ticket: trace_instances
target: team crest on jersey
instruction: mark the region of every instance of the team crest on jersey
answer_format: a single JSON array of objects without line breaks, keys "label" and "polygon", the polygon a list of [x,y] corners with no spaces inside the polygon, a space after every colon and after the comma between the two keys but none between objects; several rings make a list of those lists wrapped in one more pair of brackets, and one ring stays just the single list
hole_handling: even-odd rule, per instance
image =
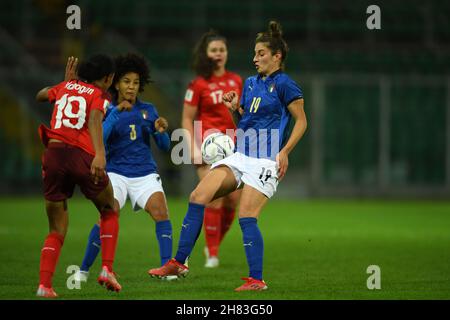
[{"label": "team crest on jersey", "polygon": [[147,120],[148,118],[148,112],[145,110],[141,110],[141,113],[144,120]]},{"label": "team crest on jersey", "polygon": [[236,86],[236,82],[233,80],[228,80],[229,87],[230,86],[232,87]]},{"label": "team crest on jersey", "polygon": [[273,82],[269,87],[269,92],[272,93],[273,92],[275,88],[275,84]]},{"label": "team crest on jersey", "polygon": [[106,113],[107,109],[109,108],[110,104],[109,100],[105,99],[104,103],[103,108],[104,113]]},{"label": "team crest on jersey", "polygon": [[185,96],[185,100],[190,102],[191,100],[192,102],[193,94],[193,90],[189,89],[186,92]]}]

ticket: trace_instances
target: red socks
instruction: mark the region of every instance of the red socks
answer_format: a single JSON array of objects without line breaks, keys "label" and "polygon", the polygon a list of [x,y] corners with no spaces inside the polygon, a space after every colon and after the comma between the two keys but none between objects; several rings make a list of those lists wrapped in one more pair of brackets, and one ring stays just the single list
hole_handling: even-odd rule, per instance
[{"label": "red socks", "polygon": [[234,219],[235,215],[235,211],[228,208],[223,208],[216,208],[218,209],[210,208],[205,208],[204,218],[205,236],[206,243],[210,256],[218,256],[219,246],[225,235],[230,228]]},{"label": "red socks", "polygon": [[223,210],[222,214],[221,227],[221,235],[220,242],[222,241],[226,233],[227,233],[231,226],[234,220],[235,216],[235,209],[226,208],[222,208]]},{"label": "red socks", "polygon": [[111,273],[112,267],[114,260],[117,243],[119,229],[118,216],[117,212],[113,210],[106,210],[101,212],[100,227],[101,252],[102,254],[102,266],[106,266]]},{"label": "red socks", "polygon": [[204,215],[204,219],[205,237],[206,243],[210,256],[217,256],[220,243],[221,235],[221,226],[222,212],[222,208],[214,209],[216,208],[205,208]]},{"label": "red socks", "polygon": [[64,240],[63,236],[55,232],[52,232],[47,235],[43,247],[41,251],[40,266],[40,284],[41,284],[48,288],[52,288],[52,279],[56,266]]}]

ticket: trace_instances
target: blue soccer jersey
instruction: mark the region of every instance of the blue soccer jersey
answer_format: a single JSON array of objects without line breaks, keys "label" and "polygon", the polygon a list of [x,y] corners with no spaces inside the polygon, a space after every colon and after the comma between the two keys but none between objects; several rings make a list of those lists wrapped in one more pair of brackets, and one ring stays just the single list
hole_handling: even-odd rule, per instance
[{"label": "blue soccer jersey", "polygon": [[297,99],[303,98],[303,93],[301,88],[286,74],[279,70],[264,79],[259,75],[249,77],[244,84],[240,104],[244,108],[244,112],[238,126],[236,151],[251,157],[275,160],[276,156],[288,140],[289,136],[289,124],[291,119],[291,115],[287,108],[290,103]]},{"label": "blue soccer jersey", "polygon": [[157,166],[152,154],[150,144],[150,136],[153,136],[159,148],[168,151],[170,144],[170,140],[167,133],[160,134],[155,131],[154,121],[159,117],[156,109],[152,104],[143,102],[137,100],[135,104],[131,110],[119,112],[115,104],[111,104],[108,108],[103,126],[104,134],[105,148],[107,152],[107,164],[106,168],[107,172],[113,172],[130,178],[143,176],[157,172]]}]

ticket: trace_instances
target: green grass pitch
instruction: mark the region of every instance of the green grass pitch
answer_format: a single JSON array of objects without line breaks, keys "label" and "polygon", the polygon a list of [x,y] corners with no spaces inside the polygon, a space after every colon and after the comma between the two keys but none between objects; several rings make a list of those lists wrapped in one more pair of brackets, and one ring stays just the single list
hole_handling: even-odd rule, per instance
[{"label": "green grass pitch", "polygon": [[[69,229],[53,282],[56,291],[62,299],[262,299],[450,299],[450,202],[404,201],[286,201],[279,199],[271,200],[262,213],[259,225],[264,238],[265,251],[264,262],[264,277],[270,289],[264,292],[236,293],[232,290],[243,282],[239,278],[247,276],[247,268],[239,224],[235,221],[221,248],[219,269],[205,269],[203,254],[204,240],[202,232],[190,260],[190,273],[187,278],[169,282],[150,278],[146,273],[149,268],[157,266],[159,259],[154,223],[145,212],[132,213],[129,203],[123,210],[120,221],[120,234],[115,265],[123,290],[119,294],[108,292],[95,282],[100,266],[100,259],[93,265],[88,283],[82,283],[80,290],[66,288],[67,266],[81,264],[89,230],[98,217],[93,205],[83,198],[73,198],[69,203],[70,220]],[[43,198],[0,198],[0,299],[33,299],[37,287],[40,250],[48,229]],[[174,230],[174,254],[178,243],[181,222],[187,207],[186,199],[170,198],[168,202]],[[369,276],[366,272],[368,265],[378,265],[381,269],[381,290],[369,290],[366,285]]]}]

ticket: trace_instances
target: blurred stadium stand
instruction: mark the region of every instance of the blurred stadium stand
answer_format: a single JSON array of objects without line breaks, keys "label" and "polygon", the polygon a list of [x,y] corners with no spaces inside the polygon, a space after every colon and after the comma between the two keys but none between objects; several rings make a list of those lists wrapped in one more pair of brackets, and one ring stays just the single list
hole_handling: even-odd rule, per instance
[{"label": "blurred stadium stand", "polygon": [[[69,55],[84,57],[94,52],[122,53],[132,50],[144,54],[151,63],[153,83],[145,90],[144,99],[155,102],[161,115],[168,117],[172,130],[180,126],[182,103],[186,86],[193,74],[189,67],[192,48],[202,32],[216,28],[228,38],[229,50],[228,68],[241,74],[244,78],[254,73],[252,65],[253,43],[256,33],[265,29],[270,18],[281,21],[290,50],[286,71],[303,86],[309,126],[307,133],[291,156],[288,174],[279,188],[279,197],[353,196],[414,197],[448,197],[450,190],[450,2],[445,0],[423,1],[376,1],[381,8],[382,30],[369,31],[366,27],[366,9],[373,1],[242,1],[106,0],[85,1],[43,0],[19,0],[3,3],[0,15],[0,96],[2,103],[0,114],[0,144],[3,159],[0,171],[0,193],[37,193],[40,189],[40,155],[42,151],[36,129],[40,122],[48,123],[51,115],[51,105],[38,105],[33,98],[39,88],[62,81],[65,62]],[[158,154],[158,162],[167,192],[172,195],[186,195],[197,182],[192,166],[176,166],[171,163],[170,156]],[[66,7],[72,4],[80,5],[82,15],[82,30],[66,29]]]}]

